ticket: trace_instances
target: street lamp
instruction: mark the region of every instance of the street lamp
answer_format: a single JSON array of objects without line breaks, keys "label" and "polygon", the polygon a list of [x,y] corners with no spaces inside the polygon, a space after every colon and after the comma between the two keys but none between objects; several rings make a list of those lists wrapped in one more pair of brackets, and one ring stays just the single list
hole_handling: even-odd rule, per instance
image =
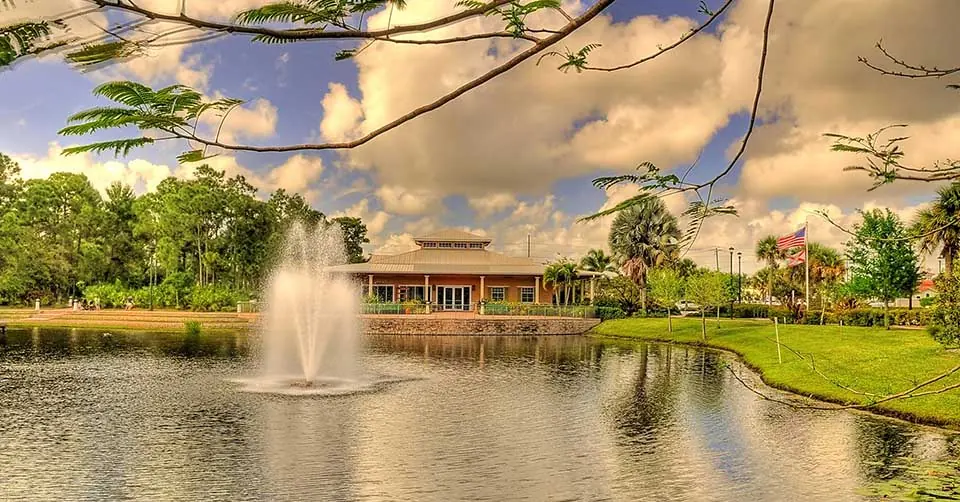
[{"label": "street lamp", "polygon": [[[731,280],[730,288],[733,289],[733,254],[735,250],[733,246],[729,247],[730,259],[730,282]],[[734,300],[731,294],[730,314],[730,318],[733,319],[734,315]]]},{"label": "street lamp", "polygon": [[738,286],[738,303],[742,303],[742,252],[737,252],[738,270],[737,278]]}]

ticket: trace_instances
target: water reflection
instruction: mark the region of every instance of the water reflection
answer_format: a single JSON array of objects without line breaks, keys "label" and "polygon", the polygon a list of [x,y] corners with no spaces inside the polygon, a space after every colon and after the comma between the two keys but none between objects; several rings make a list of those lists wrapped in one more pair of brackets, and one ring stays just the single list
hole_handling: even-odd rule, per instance
[{"label": "water reflection", "polygon": [[857,489],[872,480],[898,475],[897,456],[933,459],[960,453],[960,438],[862,414],[800,411],[759,399],[719,369],[721,354],[686,347],[605,342],[576,337],[376,337],[366,338],[363,364],[371,371],[418,378],[375,393],[320,399],[238,393],[228,379],[251,374],[253,342],[243,335],[112,333],[71,330],[10,330],[0,358],[0,499],[312,500],[858,500]]}]

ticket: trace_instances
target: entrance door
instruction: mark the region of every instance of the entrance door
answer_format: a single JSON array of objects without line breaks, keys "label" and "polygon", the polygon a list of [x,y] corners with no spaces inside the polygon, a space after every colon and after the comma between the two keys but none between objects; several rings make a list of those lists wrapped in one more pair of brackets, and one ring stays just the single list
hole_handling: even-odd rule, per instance
[{"label": "entrance door", "polygon": [[462,286],[441,286],[437,288],[437,302],[442,310],[465,311],[469,310],[470,306],[470,288]]}]

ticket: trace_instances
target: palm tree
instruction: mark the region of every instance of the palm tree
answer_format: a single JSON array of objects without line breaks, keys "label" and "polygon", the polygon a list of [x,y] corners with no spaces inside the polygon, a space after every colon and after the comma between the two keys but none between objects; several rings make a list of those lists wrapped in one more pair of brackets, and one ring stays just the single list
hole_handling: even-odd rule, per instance
[{"label": "palm tree", "polygon": [[667,209],[664,203],[659,198],[645,198],[637,204],[618,212],[612,224],[609,236],[609,247],[616,257],[623,272],[641,288],[642,309],[646,309],[646,279],[648,270],[655,267],[673,264],[679,259],[679,243],[681,235],[677,220]]},{"label": "palm tree", "polygon": [[577,268],[575,263],[565,258],[563,258],[548,265],[544,272],[544,284],[553,286],[554,290],[554,300],[556,304],[560,305],[560,293],[563,292],[563,300],[565,305],[569,305],[572,289],[577,276]]},{"label": "palm tree", "polygon": [[580,265],[581,269],[600,273],[611,272],[616,272],[617,269],[612,256],[608,255],[601,249],[591,249],[581,260]]},{"label": "palm tree", "polygon": [[929,254],[940,247],[945,268],[944,272],[947,277],[951,277],[953,270],[953,261],[960,250],[960,182],[955,182],[950,185],[939,189],[937,199],[929,206],[922,209],[918,212],[914,226],[916,232],[920,234],[919,241],[921,252]]},{"label": "palm tree", "polygon": [[681,279],[685,279],[695,274],[699,268],[697,264],[692,259],[688,258],[683,258],[674,264],[674,268],[678,273]]},{"label": "palm tree", "polygon": [[773,278],[776,275],[772,272],[778,268],[778,261],[785,259],[785,252],[777,248],[777,237],[773,235],[769,235],[757,242],[755,253],[758,260],[766,262],[767,266],[771,272],[767,274],[768,278],[767,287],[768,305],[772,305]]}]

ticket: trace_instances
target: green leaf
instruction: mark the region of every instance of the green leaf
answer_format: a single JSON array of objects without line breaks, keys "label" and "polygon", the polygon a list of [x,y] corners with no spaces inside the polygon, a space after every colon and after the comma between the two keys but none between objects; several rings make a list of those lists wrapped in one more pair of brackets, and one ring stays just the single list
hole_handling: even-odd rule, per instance
[{"label": "green leaf", "polygon": [[113,151],[114,155],[125,156],[134,148],[138,148],[155,142],[154,138],[142,137],[137,138],[106,141],[93,143],[86,145],[65,148],[62,153],[64,155],[72,155],[89,152],[98,153],[106,151]]}]

